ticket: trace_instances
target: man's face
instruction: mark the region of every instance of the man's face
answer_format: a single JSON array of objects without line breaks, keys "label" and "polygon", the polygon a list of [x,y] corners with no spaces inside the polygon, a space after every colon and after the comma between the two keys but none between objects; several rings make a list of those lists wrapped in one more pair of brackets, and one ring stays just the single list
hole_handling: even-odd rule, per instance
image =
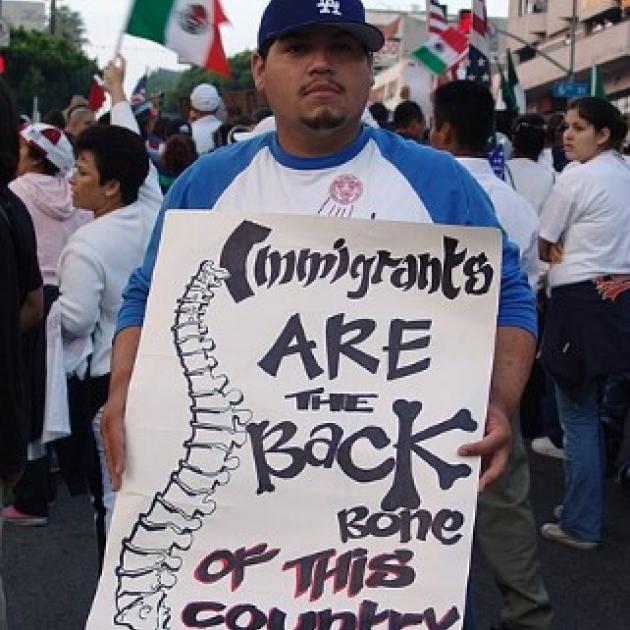
[{"label": "man's face", "polygon": [[[273,42],[265,60],[255,54],[253,61],[253,70],[257,88],[264,93],[275,115],[281,142],[290,145],[295,142],[305,144],[304,151],[308,154],[310,150],[308,137],[335,137],[343,143],[355,138],[372,83],[372,69],[371,60],[360,43],[352,36],[338,28],[325,26],[316,26],[297,31]],[[289,150],[296,147],[284,146]]]},{"label": "man's face", "polygon": [[72,191],[73,205],[78,208],[90,210],[96,213],[107,205],[106,186],[101,184],[98,169],[95,161],[94,154],[89,150],[80,152],[75,164],[75,169],[70,179]]}]

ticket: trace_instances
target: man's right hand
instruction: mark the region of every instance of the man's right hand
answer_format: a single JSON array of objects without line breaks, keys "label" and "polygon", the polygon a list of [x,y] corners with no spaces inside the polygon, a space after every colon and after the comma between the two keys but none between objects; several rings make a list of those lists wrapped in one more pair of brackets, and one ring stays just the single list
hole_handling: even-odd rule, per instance
[{"label": "man's right hand", "polygon": [[108,400],[105,405],[101,421],[101,434],[103,438],[105,450],[105,455],[109,471],[112,488],[115,492],[120,489],[123,474],[125,467],[125,458],[126,454],[124,418],[128,391],[140,339],[141,327],[131,327],[120,331],[115,338],[112,351],[111,370],[111,376]]}]

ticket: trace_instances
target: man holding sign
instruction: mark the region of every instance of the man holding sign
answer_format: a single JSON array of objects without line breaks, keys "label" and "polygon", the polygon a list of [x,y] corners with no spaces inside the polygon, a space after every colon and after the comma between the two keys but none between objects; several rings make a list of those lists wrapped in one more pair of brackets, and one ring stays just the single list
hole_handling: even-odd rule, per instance
[{"label": "man holding sign", "polygon": [[[123,417],[165,214],[169,208],[209,209],[243,213],[273,213],[361,219],[356,225],[369,230],[370,222],[381,221],[498,227],[491,203],[471,177],[450,156],[407,143],[389,133],[360,126],[373,78],[372,54],[384,44],[381,32],[365,22],[364,8],[359,0],[271,0],[262,18],[258,36],[258,49],[252,61],[256,86],[266,97],[276,117],[277,131],[232,146],[202,158],[175,183],[165,201],[142,267],[134,273],[126,290],[113,352],[110,394],[102,424],[113,488],[119,488],[125,464],[125,433]],[[510,451],[510,416],[518,402],[529,372],[535,346],[536,324],[533,298],[519,265],[517,249],[504,238],[499,310],[494,365],[484,439],[459,448],[459,455],[483,457],[480,489],[495,481],[505,467]],[[270,373],[278,368],[268,356],[258,364]],[[314,405],[314,393],[305,404]],[[365,399],[354,403],[366,406]]]}]

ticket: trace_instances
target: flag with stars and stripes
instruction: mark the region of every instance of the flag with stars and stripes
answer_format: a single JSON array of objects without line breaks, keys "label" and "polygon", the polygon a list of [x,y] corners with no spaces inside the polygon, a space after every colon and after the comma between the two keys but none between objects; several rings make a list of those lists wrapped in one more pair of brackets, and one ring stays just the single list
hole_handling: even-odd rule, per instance
[{"label": "flag with stars and stripes", "polygon": [[[429,35],[439,35],[449,28],[447,17],[447,7],[436,0],[427,0],[427,27]],[[459,57],[447,70],[444,76],[440,80],[447,81],[452,81],[464,77],[459,75],[464,73],[464,63],[468,52],[466,48]]]},{"label": "flag with stars and stripes", "polygon": [[427,0],[428,3],[427,10],[428,17],[427,26],[429,34],[439,34],[447,28],[447,19],[445,7],[438,2],[438,0]]},{"label": "flag with stars and stripes", "polygon": [[503,180],[505,179],[506,158],[504,145],[495,141],[494,146],[488,151],[488,160],[492,169],[496,176]]},{"label": "flag with stars and stripes", "polygon": [[469,60],[466,78],[482,84],[489,88],[491,84],[491,71],[489,49],[489,43],[488,24],[485,0],[473,0],[473,4],[472,27],[469,38]]}]

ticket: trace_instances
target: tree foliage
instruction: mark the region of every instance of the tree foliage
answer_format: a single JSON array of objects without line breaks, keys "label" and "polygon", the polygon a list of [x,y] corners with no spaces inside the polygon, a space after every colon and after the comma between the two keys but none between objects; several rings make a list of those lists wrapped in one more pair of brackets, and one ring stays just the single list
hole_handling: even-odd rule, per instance
[{"label": "tree foliage", "polygon": [[92,79],[98,68],[95,60],[91,60],[73,43],[66,39],[54,37],[47,33],[34,30],[28,32],[22,28],[16,28],[11,31],[11,45],[4,53],[6,64],[5,77],[15,92],[21,112],[31,112],[33,97],[37,96],[39,100],[39,111],[44,112],[54,108],[62,109],[66,107],[72,95],[77,94],[87,95]]},{"label": "tree foliage", "polygon": [[165,81],[160,80],[159,88],[152,82],[153,74],[149,78],[147,90],[150,94],[158,91],[164,94],[162,104],[164,111],[173,113],[178,111],[180,100],[189,96],[193,88],[200,83],[206,82],[214,85],[222,92],[254,89],[254,85],[250,65],[251,51],[244,51],[229,58],[229,63],[232,74],[231,78],[225,78],[203,68],[192,67],[180,73],[174,80],[170,77]]},{"label": "tree foliage", "polygon": [[65,39],[79,48],[84,44],[88,43],[85,24],[82,15],[77,11],[73,10],[66,6],[58,6],[54,12],[54,20],[51,18],[54,23],[54,29],[51,29],[49,23],[49,31],[54,31],[53,34],[57,37]]}]

